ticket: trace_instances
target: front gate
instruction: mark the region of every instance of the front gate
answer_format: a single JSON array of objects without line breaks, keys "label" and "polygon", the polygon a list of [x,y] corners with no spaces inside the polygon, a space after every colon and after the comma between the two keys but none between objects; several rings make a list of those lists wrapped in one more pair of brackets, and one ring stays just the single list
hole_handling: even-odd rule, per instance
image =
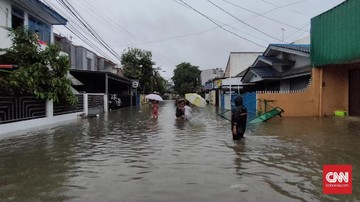
[{"label": "front gate", "polygon": [[[254,92],[248,92],[250,93],[240,94],[242,96],[244,105],[247,109],[248,113],[248,120],[251,120],[255,118],[257,114],[256,113],[256,93]],[[228,94],[224,95],[221,95],[221,106],[222,112],[220,113],[222,117],[227,118],[225,119],[230,119],[230,117],[231,113],[229,108],[233,109],[234,107],[235,109],[235,105],[234,101],[238,94],[232,94],[230,99],[230,95]],[[228,102],[230,103],[225,103]]]}]

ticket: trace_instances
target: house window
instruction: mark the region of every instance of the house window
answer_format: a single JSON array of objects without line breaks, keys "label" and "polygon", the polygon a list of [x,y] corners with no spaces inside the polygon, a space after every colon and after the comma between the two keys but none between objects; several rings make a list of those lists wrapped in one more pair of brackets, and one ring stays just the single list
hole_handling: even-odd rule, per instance
[{"label": "house window", "polygon": [[35,33],[36,33],[37,36],[39,40],[39,43],[50,43],[51,41],[51,27],[43,22],[32,16],[29,16],[29,29]]},{"label": "house window", "polygon": [[12,24],[12,28],[15,29],[24,25],[24,11],[14,6],[12,6],[11,18]]}]

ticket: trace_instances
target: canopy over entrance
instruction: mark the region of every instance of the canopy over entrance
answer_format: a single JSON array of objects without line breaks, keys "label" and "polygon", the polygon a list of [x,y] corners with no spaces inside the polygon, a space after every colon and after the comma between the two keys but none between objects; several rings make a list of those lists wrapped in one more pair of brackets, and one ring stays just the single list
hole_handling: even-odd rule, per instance
[{"label": "canopy over entrance", "polygon": [[78,91],[84,91],[88,93],[104,93],[108,94],[119,93],[117,92],[131,89],[132,82],[130,79],[114,74],[110,72],[95,71],[85,70],[81,70],[71,69],[70,74],[80,81],[83,85],[75,85],[74,88]]}]

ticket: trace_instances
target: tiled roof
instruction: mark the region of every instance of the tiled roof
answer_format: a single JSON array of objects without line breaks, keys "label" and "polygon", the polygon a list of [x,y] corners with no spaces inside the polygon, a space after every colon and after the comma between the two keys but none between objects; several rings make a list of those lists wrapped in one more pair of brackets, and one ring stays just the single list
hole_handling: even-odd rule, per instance
[{"label": "tiled roof", "polygon": [[275,57],[269,57],[263,56],[259,56],[259,59],[266,60],[272,63],[273,64],[290,64],[294,63],[293,61],[285,60]]},{"label": "tiled roof", "polygon": [[284,73],[283,74],[284,78],[287,77],[291,77],[299,75],[303,75],[310,74],[311,72],[311,66],[307,66],[303,67],[291,69],[288,71]]},{"label": "tiled roof", "polygon": [[310,53],[310,44],[270,44],[270,46],[280,47],[283,48],[299,51],[306,53]]},{"label": "tiled roof", "polygon": [[257,75],[261,76],[263,78],[282,78],[281,73],[270,67],[264,66],[262,67],[251,67],[250,70],[251,71]]}]

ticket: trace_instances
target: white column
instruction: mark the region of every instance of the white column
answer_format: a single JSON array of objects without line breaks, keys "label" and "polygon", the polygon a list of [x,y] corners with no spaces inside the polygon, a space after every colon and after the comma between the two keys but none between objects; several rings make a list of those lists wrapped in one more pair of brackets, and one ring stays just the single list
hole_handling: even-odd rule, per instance
[{"label": "white column", "polygon": [[108,111],[108,94],[104,94],[104,100],[103,98],[104,102],[104,112],[107,113]]},{"label": "white column", "polygon": [[83,111],[86,116],[88,115],[88,94],[84,93],[86,94],[83,94]]},{"label": "white column", "polygon": [[46,117],[53,117],[53,101],[49,100],[46,100]]}]

